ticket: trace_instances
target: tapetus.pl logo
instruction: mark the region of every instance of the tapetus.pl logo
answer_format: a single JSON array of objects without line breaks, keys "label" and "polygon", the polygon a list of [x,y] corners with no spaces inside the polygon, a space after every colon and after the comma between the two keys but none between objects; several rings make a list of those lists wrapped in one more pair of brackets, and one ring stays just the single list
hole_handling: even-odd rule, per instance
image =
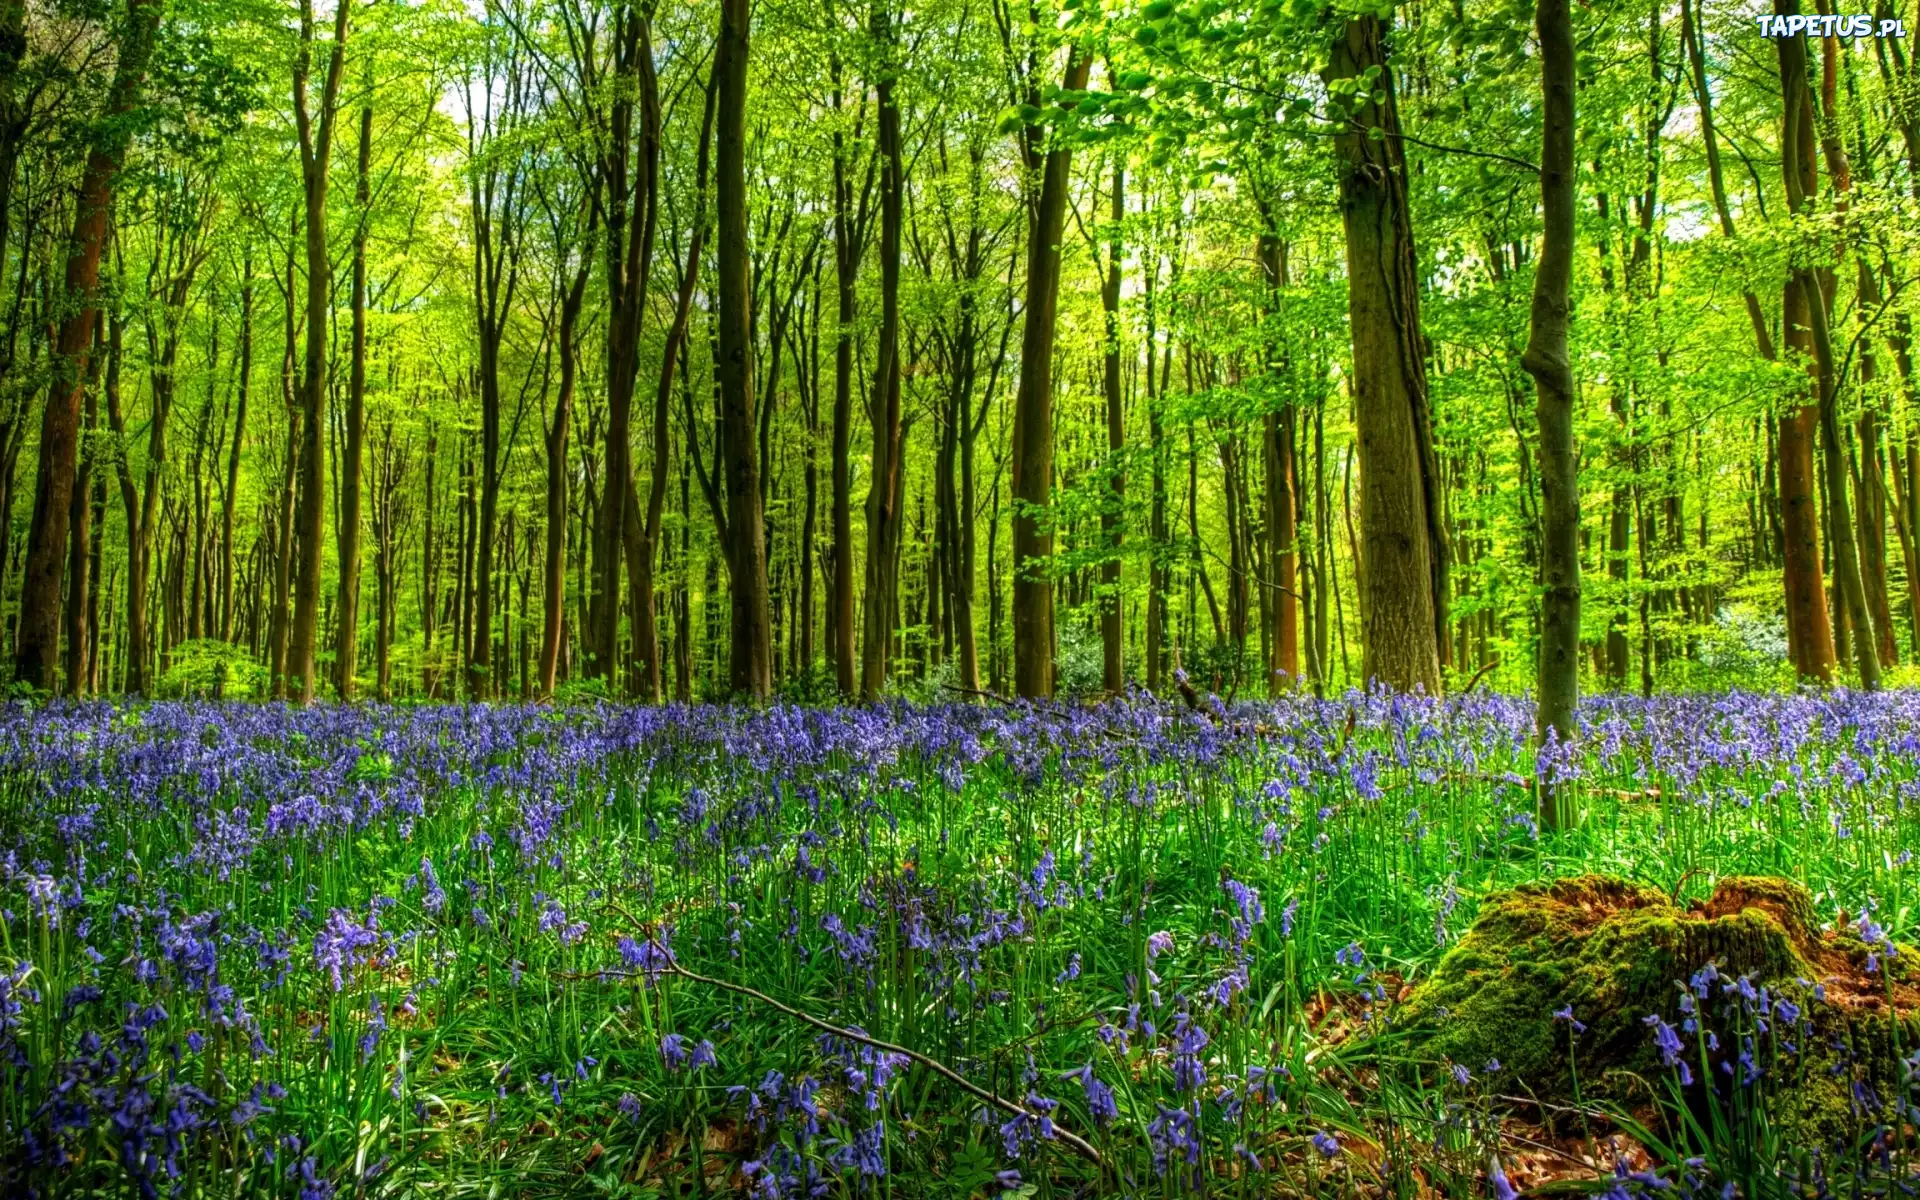
[{"label": "tapetus.pl logo", "polygon": [[1867,38],[1905,38],[1907,34],[1903,19],[1897,18],[1878,18],[1863,14],[1841,15],[1798,14],[1792,15],[1762,14],[1754,18],[1761,36],[1775,39],[1802,35],[1821,37]]}]

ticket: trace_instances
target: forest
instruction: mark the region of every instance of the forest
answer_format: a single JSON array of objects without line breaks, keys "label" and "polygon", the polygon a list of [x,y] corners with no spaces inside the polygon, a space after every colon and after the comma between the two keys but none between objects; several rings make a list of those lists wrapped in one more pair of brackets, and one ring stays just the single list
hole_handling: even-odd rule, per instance
[{"label": "forest", "polygon": [[1545,60],[1526,5],[1420,3],[1349,13],[1315,3],[812,2],[343,4],[330,12],[233,0],[98,5],[11,3],[0,68],[0,596],[16,686],[68,694],[473,698],[1116,694],[1189,675],[1230,696],[1295,688],[1529,686],[1549,658],[1593,691],[1884,679],[1914,654],[1920,605],[1912,294],[1920,197],[1920,113],[1911,36],[1763,37],[1738,5],[1580,5],[1561,63]]},{"label": "forest", "polygon": [[0,0],[0,1196],[212,1200],[753,1199],[1891,1200],[1920,1185],[1920,398],[1912,346],[1920,295],[1920,11],[1659,0],[317,0]]}]

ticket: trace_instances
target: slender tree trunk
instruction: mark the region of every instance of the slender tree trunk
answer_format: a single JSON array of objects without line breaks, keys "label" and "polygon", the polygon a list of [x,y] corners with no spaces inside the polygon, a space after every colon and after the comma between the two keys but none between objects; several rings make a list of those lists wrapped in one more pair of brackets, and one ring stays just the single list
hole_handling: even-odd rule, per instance
[{"label": "slender tree trunk", "polygon": [[1103,279],[1102,298],[1105,332],[1102,372],[1109,465],[1107,472],[1108,495],[1101,497],[1103,552],[1100,605],[1103,661],[1103,689],[1112,697],[1125,692],[1124,647],[1124,605],[1121,554],[1123,548],[1126,475],[1121,463],[1125,447],[1121,347],[1120,303],[1123,278],[1125,195],[1125,156],[1115,155],[1107,232],[1107,263]]},{"label": "slender tree trunk", "polygon": [[[864,192],[856,212],[848,138],[837,122],[833,136],[834,251],[836,284],[836,316],[834,394],[832,421],[831,505],[832,538],[829,631],[837,688],[842,696],[853,696],[856,688],[851,474],[852,398],[855,347],[853,326],[857,313],[857,289],[861,258],[864,253],[868,211]],[[836,112],[844,107],[839,80],[842,66],[836,58],[830,62]]]},{"label": "slender tree trunk", "polygon": [[[1038,192],[1029,211],[1028,267],[1020,373],[1012,425],[1011,464],[1015,691],[1022,698],[1050,699],[1055,688],[1051,494],[1053,467],[1053,361],[1061,262],[1061,241],[1070,185],[1071,149],[1062,139],[1049,139],[1044,126],[1026,127],[1024,154],[1029,173],[1039,177]],[[1062,88],[1070,93],[1085,87],[1091,60],[1078,46],[1070,46]]]},{"label": "slender tree trunk", "polygon": [[[1790,287],[1798,287],[1806,326],[1805,337],[1813,352],[1813,370],[1828,512],[1833,531],[1830,546],[1839,597],[1853,632],[1862,685],[1871,691],[1879,686],[1880,675],[1878,648],[1861,576],[1848,495],[1849,471],[1838,418],[1836,362],[1828,322],[1830,303],[1818,271],[1801,264],[1793,264]],[[1811,202],[1816,135],[1803,38],[1800,34],[1775,39],[1784,97],[1783,169],[1790,211],[1799,212]],[[1777,15],[1798,15],[1798,0],[1774,0]]]},{"label": "slender tree trunk", "polygon": [[[1378,78],[1347,94],[1348,127],[1336,140],[1340,159],[1339,182],[1346,236],[1356,429],[1361,463],[1362,592],[1364,672],[1367,680],[1403,690],[1419,687],[1436,696],[1443,688],[1441,669],[1447,643],[1447,552],[1428,402],[1424,339],[1419,319],[1418,278],[1392,73],[1386,59],[1381,19],[1370,15],[1347,20],[1326,74],[1328,81],[1364,80],[1371,69]],[[1384,91],[1384,104],[1372,99]]]},{"label": "slender tree trunk", "polygon": [[898,601],[900,540],[904,466],[902,459],[900,340],[900,277],[905,178],[901,139],[901,116],[895,92],[898,46],[897,33],[885,2],[874,5],[871,32],[885,59],[875,85],[878,101],[877,131],[881,189],[880,222],[881,315],[869,415],[872,438],[871,468],[866,506],[867,542],[860,693],[865,700],[876,700],[886,686]]},{"label": "slender tree trunk", "polygon": [[[87,667],[91,612],[87,599],[92,590],[93,547],[97,537],[93,525],[93,477],[97,469],[91,445],[82,450],[71,504],[66,610],[66,639],[65,692],[71,696],[85,696],[89,690],[90,677]],[[96,311],[92,348],[88,357],[84,431],[90,435],[98,428],[98,389],[105,321]]]},{"label": "slender tree trunk", "polygon": [[538,688],[541,698],[553,697],[565,624],[565,584],[569,490],[569,444],[579,356],[577,328],[590,272],[594,224],[590,221],[587,234],[588,244],[560,302],[560,318],[557,332],[560,375],[553,417],[546,433],[546,519],[543,568],[543,622],[538,671]]},{"label": "slender tree trunk", "polygon": [[139,102],[164,0],[128,0],[126,20],[102,120],[88,151],[66,254],[61,321],[54,344],[53,378],[41,422],[34,508],[28,537],[16,640],[15,679],[38,689],[53,689],[60,651],[62,598],[74,486],[77,477],[81,406],[98,302],[100,264],[107,237],[115,183],[120,173],[132,129],[124,118]]},{"label": "slender tree trunk", "polygon": [[353,700],[357,670],[358,625],[361,565],[361,471],[364,448],[367,334],[366,317],[367,293],[366,242],[370,200],[369,177],[373,112],[369,103],[360,109],[356,168],[355,201],[356,223],[352,251],[350,367],[343,460],[339,466],[338,593],[336,602],[335,687],[341,701]]},{"label": "slender tree trunk", "polygon": [[[1263,413],[1263,447],[1267,480],[1265,513],[1271,578],[1261,580],[1262,593],[1267,597],[1269,655],[1266,664],[1268,690],[1275,694],[1295,684],[1299,677],[1299,575],[1297,563],[1298,521],[1297,483],[1294,473],[1294,412],[1290,409]],[[1268,295],[1267,310],[1277,317],[1281,304],[1281,290],[1289,284],[1288,248],[1270,229],[1262,230],[1257,250]],[[1268,370],[1279,374],[1289,368],[1283,356],[1268,348]]]},{"label": "slender tree trunk", "polygon": [[[1569,352],[1570,285],[1574,252],[1576,195],[1574,42],[1568,0],[1539,0],[1536,21],[1541,46],[1543,121],[1540,179],[1544,232],[1532,298],[1530,334],[1521,362],[1536,383],[1541,491],[1541,570],[1543,586],[1535,732],[1543,747],[1550,739],[1567,746],[1577,738],[1580,624],[1579,491],[1574,433],[1574,379]],[[1570,826],[1576,821],[1572,790],[1544,778],[1540,791],[1540,823],[1551,830]]]},{"label": "slender tree trunk", "polygon": [[250,244],[243,253],[239,350],[236,384],[236,415],[228,457],[225,486],[222,498],[219,601],[220,606],[219,637],[223,640],[233,640],[235,619],[234,530],[238,496],[239,472],[247,424],[253,349],[254,282],[252,250]]},{"label": "slender tree trunk", "polygon": [[753,387],[750,262],[745,169],[746,114],[750,0],[721,0],[720,33],[713,67],[717,102],[717,209],[718,379],[725,458],[731,621],[729,678],[732,692],[762,700],[772,692],[771,624]]},{"label": "slender tree trunk", "polygon": [[315,693],[315,652],[320,616],[326,486],[325,450],[331,267],[327,250],[326,206],[335,116],[352,0],[337,0],[333,39],[317,120],[309,111],[308,85],[314,25],[311,0],[303,0],[301,42],[294,70],[294,105],[300,144],[304,195],[307,280],[305,357],[301,393],[303,423],[296,536],[298,568],[287,671],[300,680],[300,702],[310,703]]},{"label": "slender tree trunk", "polygon": [[677,366],[686,352],[694,295],[699,278],[706,231],[706,202],[711,136],[715,114],[715,89],[710,78],[697,159],[695,188],[697,197],[685,263],[671,325],[667,333],[654,402],[652,430],[652,468],[631,604],[642,666],[639,693],[650,702],[659,703],[666,684],[655,605],[654,563],[659,555],[671,457],[670,422],[672,390]]}]

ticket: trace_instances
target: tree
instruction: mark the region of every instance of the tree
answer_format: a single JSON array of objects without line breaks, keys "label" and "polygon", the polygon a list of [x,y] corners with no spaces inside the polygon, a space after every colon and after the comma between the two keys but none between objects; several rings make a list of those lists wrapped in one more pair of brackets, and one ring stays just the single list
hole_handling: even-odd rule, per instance
[{"label": "tree", "polygon": [[367,363],[367,231],[370,203],[369,173],[373,138],[373,110],[370,95],[360,107],[355,176],[355,219],[351,255],[349,375],[342,460],[339,469],[338,556],[338,589],[336,605],[335,690],[342,701],[354,699],[356,685],[361,567],[362,476],[366,423]]},{"label": "tree", "polygon": [[887,0],[875,0],[870,26],[879,62],[875,84],[877,99],[877,152],[880,162],[880,230],[881,316],[876,349],[876,365],[868,408],[872,439],[871,469],[866,507],[867,535],[865,611],[860,692],[865,699],[876,700],[886,684],[893,633],[897,620],[901,514],[905,485],[902,438],[900,344],[900,289],[906,180],[898,99],[899,34]]},{"label": "tree", "polygon": [[298,506],[294,534],[298,567],[286,673],[299,679],[302,703],[314,699],[317,640],[323,565],[323,533],[326,497],[325,424],[331,296],[331,265],[328,254],[327,203],[332,146],[352,0],[336,0],[333,34],[317,115],[310,112],[309,83],[315,30],[312,0],[301,0],[301,31],[293,78],[294,110],[299,138],[305,227],[306,280],[304,365],[300,388],[302,431],[300,446]]},{"label": "tree", "polygon": [[51,689],[56,681],[61,632],[62,588],[73,494],[78,468],[80,410],[96,321],[101,256],[107,239],[114,190],[132,137],[128,119],[139,100],[162,11],[162,0],[129,0],[118,40],[118,61],[103,113],[90,141],[66,251],[62,311],[55,348],[56,362],[40,429],[37,482],[22,585],[15,662],[16,678],[36,688]]},{"label": "tree", "polygon": [[[1576,740],[1580,660],[1580,511],[1574,428],[1576,394],[1569,348],[1569,297],[1574,254],[1576,197],[1574,40],[1568,0],[1540,0],[1535,20],[1541,47],[1542,112],[1541,195],[1544,229],[1541,255],[1536,265],[1529,338],[1521,363],[1536,382],[1541,491],[1542,601],[1536,724],[1539,743],[1566,746]],[[1568,790],[1541,779],[1541,824],[1550,829],[1573,823]]]},{"label": "tree", "polygon": [[733,693],[764,699],[772,690],[772,644],[753,384],[745,154],[750,0],[721,0],[720,29],[713,70],[716,101],[717,262],[715,288],[718,299],[717,369],[724,458],[727,528],[727,562],[731,581],[730,682]]},{"label": "tree", "polygon": [[[1039,177],[1029,210],[1026,290],[1020,373],[1012,421],[1011,464],[1015,691],[1023,698],[1046,699],[1054,694],[1053,520],[1050,510],[1053,481],[1053,364],[1061,267],[1061,243],[1070,187],[1071,147],[1057,129],[1029,122],[1024,128],[1022,146],[1027,173]],[[1069,94],[1086,86],[1091,59],[1076,45],[1068,45],[1062,90]],[[1028,104],[1038,111],[1037,79]]]},{"label": "tree", "polygon": [[1368,15],[1347,19],[1335,38],[1326,77],[1341,130],[1337,137],[1354,372],[1351,380],[1362,482],[1360,567],[1365,678],[1391,687],[1439,694],[1447,636],[1447,551],[1429,411],[1425,343],[1420,324],[1419,281],[1407,195],[1408,179],[1382,19]]}]

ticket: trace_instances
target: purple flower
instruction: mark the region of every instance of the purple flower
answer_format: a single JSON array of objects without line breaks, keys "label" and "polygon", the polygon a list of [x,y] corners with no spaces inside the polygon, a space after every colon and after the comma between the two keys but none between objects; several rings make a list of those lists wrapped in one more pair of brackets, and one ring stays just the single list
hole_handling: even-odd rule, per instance
[{"label": "purple flower", "polygon": [[1492,1200],[1518,1200],[1518,1194],[1496,1160],[1491,1166],[1488,1174],[1489,1194]]},{"label": "purple flower", "polygon": [[1654,1030],[1655,1043],[1662,1055],[1663,1065],[1672,1066],[1681,1061],[1681,1056],[1684,1052],[1684,1046],[1674,1028],[1666,1022],[1657,1014],[1650,1014],[1643,1018],[1643,1022]]},{"label": "purple flower", "polygon": [[1079,1069],[1067,1072],[1067,1077],[1077,1077],[1082,1085],[1089,1112],[1096,1124],[1104,1127],[1117,1116],[1117,1106],[1113,1090],[1095,1075],[1092,1064],[1088,1063]]},{"label": "purple flower", "polygon": [[665,1064],[671,1070],[678,1070],[688,1061],[689,1053],[685,1047],[685,1036],[675,1033],[671,1033],[662,1038],[660,1049]]},{"label": "purple flower", "polygon": [[1311,1143],[1314,1149],[1325,1159],[1331,1160],[1341,1152],[1342,1147],[1336,1136],[1322,1130],[1316,1130],[1311,1139]]}]

